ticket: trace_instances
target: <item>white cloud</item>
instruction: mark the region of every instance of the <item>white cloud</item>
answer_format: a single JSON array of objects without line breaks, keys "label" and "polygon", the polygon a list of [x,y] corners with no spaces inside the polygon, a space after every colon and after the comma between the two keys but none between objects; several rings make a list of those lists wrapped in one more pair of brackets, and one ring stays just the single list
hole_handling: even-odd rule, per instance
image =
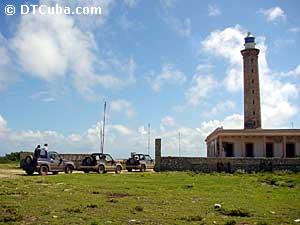
[{"label": "white cloud", "polygon": [[212,17],[218,16],[222,14],[221,10],[219,9],[217,5],[210,5],[212,4],[208,5],[208,15],[210,16],[214,16]]},{"label": "white cloud", "polygon": [[138,2],[138,0],[124,0],[125,5],[129,7],[129,8],[133,8],[137,6]]},{"label": "white cloud", "polygon": [[300,32],[300,28],[298,27],[292,27],[287,30],[292,33],[296,33]]},{"label": "white cloud", "polygon": [[280,7],[276,6],[277,7],[273,7],[268,9],[260,9],[259,12],[266,16],[267,21],[269,22],[273,22],[273,23],[277,22],[281,20],[285,20],[286,16],[284,12]]},{"label": "white cloud", "polygon": [[133,108],[131,103],[125,100],[121,99],[117,100],[114,100],[110,102],[110,105],[109,105],[112,112],[116,112],[124,114],[125,113],[128,118],[131,118],[135,116],[136,114],[136,113]]},{"label": "white cloud", "polygon": [[67,6],[72,8],[73,10],[77,7],[101,7],[101,14],[81,14],[83,15],[76,14],[72,15],[73,20],[82,28],[85,30],[88,29],[94,29],[104,25],[107,21],[110,15],[112,9],[116,4],[115,5],[115,0],[78,0],[74,1],[64,0],[40,0],[40,4],[48,5],[52,6],[56,4],[60,5],[61,6]]},{"label": "white cloud", "polygon": [[73,17],[64,15],[58,15],[54,17],[50,15],[45,15],[32,14],[21,17],[21,21],[17,28],[16,34],[10,41],[11,46],[17,56],[17,61],[27,74],[46,81],[56,85],[57,81],[64,82],[70,82],[83,96],[91,99],[99,97],[99,86],[108,89],[112,89],[116,90],[135,82],[134,73],[136,65],[132,58],[129,59],[128,64],[121,62],[115,57],[111,55],[100,56],[97,45],[91,32],[87,31],[83,32],[77,25]]},{"label": "white cloud", "polygon": [[173,8],[177,2],[179,0],[160,0],[161,5],[165,8]]},{"label": "white cloud", "polygon": [[160,3],[162,7],[163,13],[162,18],[163,20],[166,24],[168,26],[178,34],[183,37],[190,37],[191,33],[192,25],[191,27],[191,22],[190,18],[179,18],[179,16],[175,16],[172,14],[172,10],[176,4],[177,2],[177,0],[161,0]]},{"label": "white cloud", "polygon": [[171,64],[166,64],[163,64],[161,71],[159,75],[155,76],[153,70],[151,73],[146,79],[154,91],[159,92],[161,89],[165,84],[177,84],[181,85],[182,84],[186,81],[186,77],[183,72],[174,68],[175,67]]},{"label": "white cloud", "polygon": [[290,76],[292,77],[296,77],[294,78],[299,77],[300,77],[300,63],[296,68],[291,70],[287,72],[283,72],[282,71],[281,76],[286,77]]},{"label": "white cloud", "polygon": [[9,44],[6,38],[0,33],[0,79],[0,92],[6,90],[6,89],[10,84],[15,82],[16,81],[14,64],[12,59],[11,54],[8,48]]},{"label": "white cloud", "polygon": [[200,102],[206,98],[211,91],[213,91],[217,84],[216,80],[214,79],[212,75],[207,75],[197,74],[193,76],[192,85],[186,92],[185,95],[186,100],[188,105],[193,106],[198,106]]},{"label": "white cloud", "polygon": [[224,81],[226,89],[229,91],[237,91],[242,89],[243,83],[241,74],[242,68],[242,59],[240,51],[243,45],[244,31],[238,24],[234,27],[229,27],[223,30],[217,30],[212,32],[205,40],[201,42],[203,50],[208,53],[212,55],[218,57],[222,57],[229,61],[230,66],[228,67],[226,72],[227,74]]},{"label": "white cloud", "polygon": [[228,110],[231,110],[235,108],[235,102],[234,102],[230,100],[227,100],[219,102],[214,106],[213,107],[213,108],[207,112],[204,112],[205,115],[214,115],[225,112]]},{"label": "white cloud", "polygon": [[169,116],[166,116],[161,119],[160,129],[163,131],[167,128],[174,127],[176,124],[175,119],[173,117]]},{"label": "white cloud", "polygon": [[[261,91],[262,119],[264,128],[279,127],[284,124],[299,111],[299,106],[292,103],[292,99],[298,98],[298,94],[296,85],[289,82],[281,80],[269,67],[266,58],[266,52],[267,48],[264,37],[256,37],[257,46],[260,50],[259,59],[260,87]],[[234,27],[230,27],[223,30],[217,30],[211,33],[202,43],[202,48],[208,53],[216,57],[224,58],[228,61],[227,74],[224,80],[224,84],[227,90],[231,92],[242,90],[243,86],[242,55],[241,57],[240,50],[243,45],[243,39],[246,33],[244,29],[237,25]],[[297,69],[292,72],[297,74]]]},{"label": "white cloud", "polygon": [[180,35],[184,37],[189,37],[191,34],[191,20],[188,18],[183,19],[181,20],[175,17],[167,17],[165,20],[168,25],[175,31]]}]

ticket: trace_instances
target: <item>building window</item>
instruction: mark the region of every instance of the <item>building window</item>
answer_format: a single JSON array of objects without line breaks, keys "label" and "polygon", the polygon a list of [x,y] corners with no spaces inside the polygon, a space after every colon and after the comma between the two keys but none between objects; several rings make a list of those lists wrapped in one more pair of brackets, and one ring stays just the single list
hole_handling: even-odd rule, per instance
[{"label": "building window", "polygon": [[255,59],[251,58],[251,64],[253,64],[254,60]]},{"label": "building window", "polygon": [[254,157],[254,152],[253,143],[246,143],[246,157]]},{"label": "building window", "polygon": [[291,158],[295,157],[295,144],[293,143],[287,143],[286,146],[286,156],[287,158]]},{"label": "building window", "polygon": [[253,71],[255,70],[251,69],[251,73],[255,72]]},{"label": "building window", "polygon": [[233,143],[224,142],[223,145],[223,147],[225,154],[226,157],[234,157],[234,147]]},{"label": "building window", "polygon": [[255,111],[253,111],[253,115],[255,115]]},{"label": "building window", "polygon": [[252,90],[252,94],[254,94],[254,90]]},{"label": "building window", "polygon": [[268,157],[274,157],[273,143],[266,143],[266,157],[270,158]]},{"label": "building window", "polygon": [[254,83],[254,79],[252,79],[252,85]]},{"label": "building window", "polygon": [[253,104],[255,104],[255,101],[253,99]]}]

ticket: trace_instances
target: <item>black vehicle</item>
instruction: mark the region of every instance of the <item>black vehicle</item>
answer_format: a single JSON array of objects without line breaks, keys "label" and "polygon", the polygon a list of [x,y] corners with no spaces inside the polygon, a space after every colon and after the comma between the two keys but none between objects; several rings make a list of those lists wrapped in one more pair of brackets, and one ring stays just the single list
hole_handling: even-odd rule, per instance
[{"label": "black vehicle", "polygon": [[127,160],[126,161],[126,169],[130,172],[133,170],[141,170],[139,171],[144,172],[148,169],[153,169],[154,167],[154,160],[149,156],[151,155],[145,154],[131,153],[131,157]]}]

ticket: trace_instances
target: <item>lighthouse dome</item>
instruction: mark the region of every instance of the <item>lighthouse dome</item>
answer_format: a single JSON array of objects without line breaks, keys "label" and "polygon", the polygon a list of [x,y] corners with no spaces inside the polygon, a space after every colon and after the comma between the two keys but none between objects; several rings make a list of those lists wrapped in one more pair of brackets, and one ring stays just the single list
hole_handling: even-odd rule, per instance
[{"label": "lighthouse dome", "polygon": [[255,43],[256,45],[255,41],[255,37],[249,32],[247,33],[247,37],[244,38],[245,42],[244,46],[245,46],[246,49],[251,48],[255,48]]}]

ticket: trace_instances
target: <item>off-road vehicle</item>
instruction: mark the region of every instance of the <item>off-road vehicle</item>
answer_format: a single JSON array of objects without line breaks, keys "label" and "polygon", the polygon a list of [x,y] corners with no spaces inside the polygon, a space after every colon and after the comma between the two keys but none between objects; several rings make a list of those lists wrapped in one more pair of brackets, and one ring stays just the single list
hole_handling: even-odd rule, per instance
[{"label": "off-road vehicle", "polygon": [[154,167],[154,162],[150,155],[146,154],[142,154],[134,153],[135,152],[131,153],[131,157],[127,160],[126,161],[126,168],[130,173],[133,169],[136,170],[141,170],[139,171],[144,172],[148,169],[153,169]]},{"label": "off-road vehicle", "polygon": [[122,164],[120,162],[116,161],[112,158],[110,154],[94,153],[87,157],[86,157],[83,159],[81,164],[78,169],[87,173],[91,171],[97,172],[100,174],[113,171],[116,173],[121,173],[121,172],[123,168]]},{"label": "off-road vehicle", "polygon": [[23,170],[29,175],[31,175],[35,172],[37,172],[41,175],[47,175],[49,171],[55,174],[60,173],[58,172],[72,173],[75,167],[73,162],[72,161],[64,160],[57,152],[53,151],[41,151],[41,153],[37,159],[34,158],[32,154],[27,155],[24,159],[21,160],[20,165]]}]

